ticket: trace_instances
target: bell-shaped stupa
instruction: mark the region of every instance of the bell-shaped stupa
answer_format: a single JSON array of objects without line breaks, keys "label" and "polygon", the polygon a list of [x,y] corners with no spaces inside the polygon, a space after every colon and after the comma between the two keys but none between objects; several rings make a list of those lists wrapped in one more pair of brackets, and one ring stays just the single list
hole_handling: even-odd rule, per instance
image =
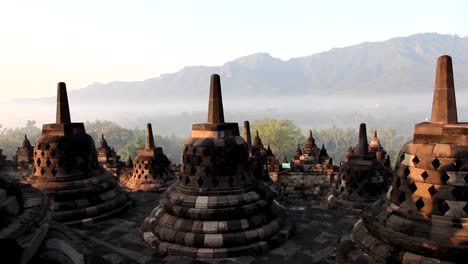
[{"label": "bell-shaped stupa", "polygon": [[322,205],[329,208],[339,208],[361,210],[370,204],[383,197],[387,189],[386,172],[384,166],[378,161],[374,152],[369,152],[368,142],[366,128],[364,123],[360,125],[359,134],[359,142],[354,151],[346,153],[349,155],[348,160],[343,162],[339,170],[339,178],[334,190],[323,199]]},{"label": "bell-shaped stupa", "polygon": [[145,148],[138,151],[137,155],[133,163],[133,172],[131,177],[126,184],[127,188],[133,191],[155,191],[157,192],[166,190],[169,185],[173,183],[175,179],[170,167],[170,161],[163,152],[162,147],[156,147],[155,145],[151,123],[148,123],[146,130],[146,141]]},{"label": "bell-shaped stupa", "polygon": [[339,263],[466,263],[468,254],[468,123],[458,123],[451,58],[445,55],[438,58],[433,101],[431,122],[416,123],[413,140],[402,146],[395,168],[395,176],[385,199],[381,199],[364,210],[361,219],[355,224],[351,238],[343,238],[337,250],[337,259]]},{"label": "bell-shaped stupa", "polygon": [[85,132],[84,123],[71,123],[66,87],[64,82],[58,83],[56,123],[43,125],[42,134],[36,141],[33,154],[34,158],[33,170],[28,180],[34,187],[43,191],[49,196],[53,207],[53,220],[67,224],[78,224],[92,222],[116,214],[127,208],[130,204],[128,196],[119,186],[115,178],[101,167],[98,162],[94,140]]},{"label": "bell-shaped stupa", "polygon": [[162,254],[181,255],[196,258],[222,258],[256,254],[264,252],[284,241],[289,235],[285,208],[274,200],[274,195],[267,186],[253,175],[249,162],[248,145],[239,133],[238,123],[224,123],[224,116],[219,75],[211,75],[211,82],[207,123],[193,125],[191,138],[187,139],[183,148],[181,172],[176,183],[171,186],[161,198],[160,205],[154,209],[143,225],[144,240]]},{"label": "bell-shaped stupa", "polygon": [[20,183],[6,176],[0,175],[0,227],[1,263],[27,263],[36,253],[45,237],[50,225],[51,213],[46,195],[38,190],[28,185]]}]

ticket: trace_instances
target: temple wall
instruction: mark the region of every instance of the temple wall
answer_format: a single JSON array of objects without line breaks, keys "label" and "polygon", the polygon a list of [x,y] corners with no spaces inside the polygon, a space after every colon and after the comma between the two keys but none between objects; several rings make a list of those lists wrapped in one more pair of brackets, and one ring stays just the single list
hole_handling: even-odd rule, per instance
[{"label": "temple wall", "polygon": [[280,172],[278,175],[277,182],[281,187],[283,193],[285,197],[292,198],[320,199],[328,193],[332,187],[335,181],[335,173],[327,173],[326,171],[318,173],[319,172],[293,172],[287,171],[285,172]]}]

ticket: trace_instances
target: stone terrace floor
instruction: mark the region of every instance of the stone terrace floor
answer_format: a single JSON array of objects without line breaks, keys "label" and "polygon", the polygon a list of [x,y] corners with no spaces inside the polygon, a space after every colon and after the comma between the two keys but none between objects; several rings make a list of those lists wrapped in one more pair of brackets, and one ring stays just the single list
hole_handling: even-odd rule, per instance
[{"label": "stone terrace floor", "polygon": [[138,192],[130,194],[136,205],[118,217],[89,226],[73,229],[80,238],[85,253],[93,253],[101,256],[113,263],[139,263],[143,264],[158,263],[173,263],[177,264],[200,263],[225,264],[232,263],[247,264],[266,263],[270,264],[283,263],[335,263],[335,246],[341,235],[349,233],[358,218],[357,213],[323,209],[319,207],[319,201],[315,200],[306,201],[302,200],[284,201],[296,225],[296,231],[286,243],[266,254],[254,257],[247,257],[217,260],[192,259],[184,257],[174,256],[159,257],[153,249],[144,244],[140,230],[140,226],[143,222],[144,218],[148,216],[153,208],[158,204],[159,194]]}]

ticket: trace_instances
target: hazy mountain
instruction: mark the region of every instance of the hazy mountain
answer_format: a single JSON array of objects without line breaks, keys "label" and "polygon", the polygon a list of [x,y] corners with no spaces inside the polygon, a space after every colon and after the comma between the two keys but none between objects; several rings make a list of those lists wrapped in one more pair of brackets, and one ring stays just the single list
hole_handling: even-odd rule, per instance
[{"label": "hazy mountain", "polygon": [[[176,73],[164,74],[159,77],[137,82],[113,82],[105,84],[96,83],[78,90],[70,91],[70,96],[76,98],[75,102],[96,102],[129,103],[144,102],[151,103],[169,99],[185,101],[195,97],[207,98],[209,77],[213,73],[218,73],[222,76],[223,93],[227,96],[242,98],[263,96],[268,97],[304,95],[335,95],[339,94],[360,95],[368,95],[431,92],[433,86],[436,58],[443,54],[451,55],[454,63],[456,86],[460,88],[468,86],[468,37],[462,38],[456,35],[444,35],[433,33],[426,33],[396,38],[381,42],[367,42],[343,48],[335,48],[328,51],[304,57],[296,58],[285,61],[272,57],[266,53],[259,53],[239,58],[218,67],[192,66],[184,68]],[[36,102],[53,101],[53,97],[39,99],[20,99],[15,102]]]}]

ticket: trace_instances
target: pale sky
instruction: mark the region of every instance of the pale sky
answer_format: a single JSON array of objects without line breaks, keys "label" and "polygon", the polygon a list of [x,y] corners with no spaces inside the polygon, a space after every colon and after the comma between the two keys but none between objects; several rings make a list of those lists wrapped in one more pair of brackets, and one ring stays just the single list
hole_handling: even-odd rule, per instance
[{"label": "pale sky", "polygon": [[339,1],[335,0],[319,1],[306,0],[302,1],[206,0],[175,0],[159,1],[130,0],[126,1],[110,0],[78,1],[56,0],[10,1],[0,0],[0,77],[1,101],[17,98],[47,96],[54,95],[57,81],[65,81],[70,89],[78,89],[95,82],[126,81],[142,80],[177,71],[185,66],[202,65],[214,66],[247,55],[259,52],[267,52],[274,56],[285,60],[328,50],[334,47],[343,47],[367,41],[380,41],[395,37],[427,32],[436,32],[446,34],[457,34],[463,37],[468,35],[468,1],[417,0],[411,1],[387,1],[367,0]]}]

